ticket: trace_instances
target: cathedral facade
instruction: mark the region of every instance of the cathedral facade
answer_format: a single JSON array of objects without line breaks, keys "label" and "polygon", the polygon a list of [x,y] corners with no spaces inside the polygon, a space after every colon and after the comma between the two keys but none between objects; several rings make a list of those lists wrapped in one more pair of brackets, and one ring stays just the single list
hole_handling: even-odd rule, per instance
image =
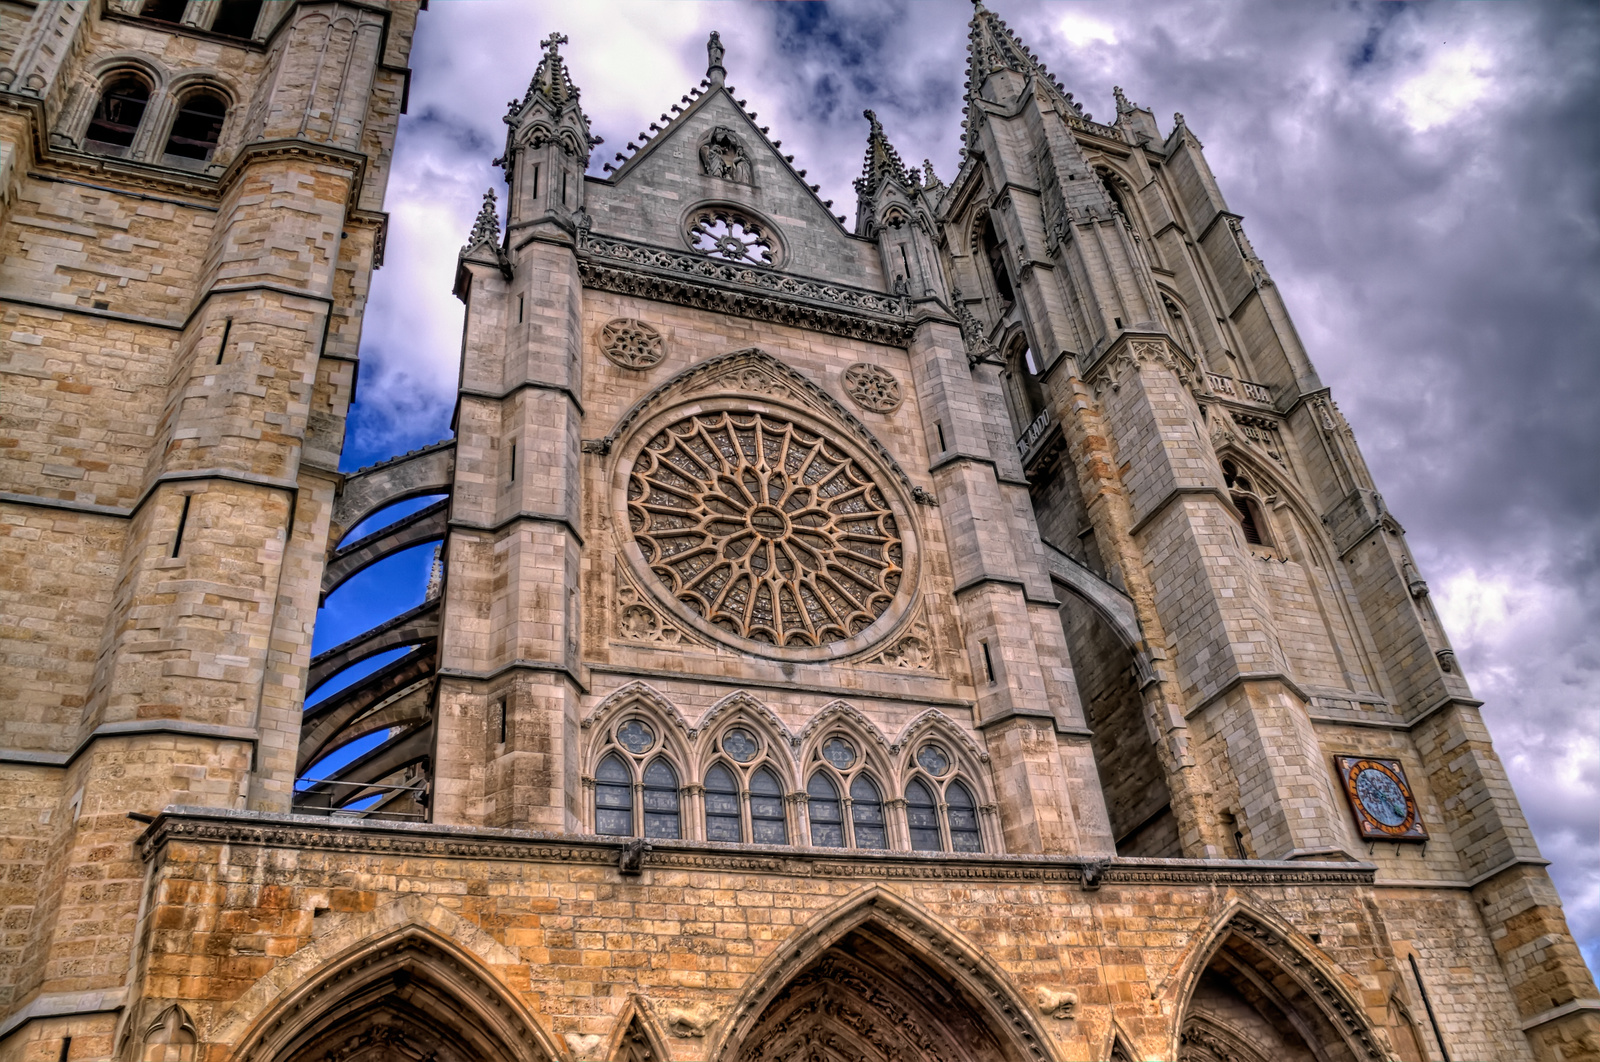
[{"label": "cathedral facade", "polygon": [[[1168,128],[1118,90],[1113,121],[1094,121],[996,15],[978,5],[971,22],[963,157],[948,182],[903,160],[870,110],[854,219],[838,214],[730,85],[723,41],[711,35],[706,76],[595,176],[597,144],[554,33],[505,119],[504,193],[487,195],[455,273],[466,318],[451,438],[361,470],[338,471],[368,288],[383,255],[383,199],[418,6],[341,0],[5,0],[0,13],[0,856],[0,1059],[4,1062],[757,1062],[1322,1062],[1600,1059],[1600,998],[1400,528],[1182,115]],[[374,563],[431,545],[435,566],[423,603],[321,653],[310,644],[321,600]]]}]

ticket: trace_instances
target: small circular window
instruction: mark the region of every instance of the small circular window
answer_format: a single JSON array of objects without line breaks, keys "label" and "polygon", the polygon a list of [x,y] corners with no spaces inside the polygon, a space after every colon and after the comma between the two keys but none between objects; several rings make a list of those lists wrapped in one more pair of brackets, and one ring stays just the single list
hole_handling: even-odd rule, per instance
[{"label": "small circular window", "polygon": [[842,771],[847,770],[855,763],[856,753],[851,743],[840,737],[832,737],[822,747],[823,758],[834,767]]}]

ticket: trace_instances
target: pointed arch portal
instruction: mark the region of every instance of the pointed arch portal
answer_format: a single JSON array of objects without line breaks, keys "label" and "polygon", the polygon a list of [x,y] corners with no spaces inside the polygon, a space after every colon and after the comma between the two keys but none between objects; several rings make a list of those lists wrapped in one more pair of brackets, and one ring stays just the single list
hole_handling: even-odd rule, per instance
[{"label": "pointed arch portal", "polygon": [[790,946],[782,967],[757,980],[771,987],[737,1008],[721,1050],[711,1055],[725,1062],[1037,1062],[1047,1058],[1043,1036],[1028,1011],[983,959],[903,900],[875,890],[832,915]]},{"label": "pointed arch portal", "polygon": [[552,1051],[534,1024],[472,960],[426,932],[415,929],[362,948],[304,989],[284,998],[238,1057],[251,1062],[546,1062],[561,1056]]},{"label": "pointed arch portal", "polygon": [[1241,914],[1232,918],[1192,983],[1179,1032],[1178,1062],[1373,1062],[1390,1057],[1379,1045],[1374,1030],[1359,1009],[1310,958],[1295,951],[1280,934],[1263,922]]}]

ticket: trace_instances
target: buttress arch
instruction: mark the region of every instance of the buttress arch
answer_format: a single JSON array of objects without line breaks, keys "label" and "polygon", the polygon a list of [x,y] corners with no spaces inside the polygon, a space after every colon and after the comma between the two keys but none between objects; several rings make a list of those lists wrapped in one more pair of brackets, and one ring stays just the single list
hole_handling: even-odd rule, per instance
[{"label": "buttress arch", "polygon": [[983,1062],[1054,1062],[1055,1052],[1035,1013],[1004,974],[986,956],[914,903],[878,885],[845,899],[782,944],[749,981],[731,1010],[720,1021],[704,1056],[711,1062],[750,1062],[784,1053],[790,1039],[805,1039],[820,1045],[829,1062],[858,1058],[861,1052],[832,1048],[864,1041],[875,1043],[880,1055],[905,1058],[961,1057]]},{"label": "buttress arch", "polygon": [[1160,990],[1176,1019],[1167,1056],[1185,1062],[1211,1062],[1203,1041],[1222,1030],[1273,1062],[1388,1062],[1392,1057],[1385,1037],[1372,1022],[1341,971],[1307,939],[1279,919],[1236,898],[1225,907]]},{"label": "buttress arch", "polygon": [[566,1056],[525,1009],[475,958],[427,928],[413,924],[351,948],[304,983],[285,994],[253,1024],[232,1056],[241,1062],[318,1062],[337,1046],[346,1062],[384,1062],[398,1052],[439,1062],[563,1062]]}]

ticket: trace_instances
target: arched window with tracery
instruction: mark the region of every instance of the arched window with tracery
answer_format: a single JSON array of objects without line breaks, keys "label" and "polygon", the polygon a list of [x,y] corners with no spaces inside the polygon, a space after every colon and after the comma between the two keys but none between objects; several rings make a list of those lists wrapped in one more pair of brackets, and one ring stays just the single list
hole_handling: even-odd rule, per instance
[{"label": "arched window with tracery", "polygon": [[611,836],[634,836],[632,776],[621,757],[613,754],[603,758],[596,770],[596,833]]},{"label": "arched window with tracery", "polygon": [[741,842],[748,838],[758,844],[789,844],[784,804],[784,789],[773,764],[771,744],[754,728],[737,725],[726,729],[713,743],[718,757],[707,770],[704,777],[706,836],[707,840]]},{"label": "arched window with tracery", "polygon": [[152,88],[144,78],[131,72],[121,72],[107,79],[85,136],[85,145],[89,150],[107,154],[124,155],[132,145],[147,109]]},{"label": "arched window with tracery", "polygon": [[657,757],[645,768],[642,792],[645,832],[646,838],[676,839],[681,836],[681,822],[678,779],[676,773],[665,758]]},{"label": "arched window with tracery", "polygon": [[[867,769],[865,758],[854,739],[842,733],[834,733],[821,742],[814,753],[807,788],[808,809],[811,826],[811,843],[816,846],[883,849],[889,846],[882,791]],[[841,800],[841,792],[849,795]]]},{"label": "arched window with tracery", "polygon": [[1246,542],[1251,545],[1270,547],[1274,545],[1270,531],[1270,527],[1259,499],[1249,478],[1231,461],[1224,461],[1222,466],[1226,485],[1230,492],[1230,497],[1241,520],[1242,529]]},{"label": "arched window with tracery", "polygon": [[930,742],[918,749],[915,762],[919,772],[908,780],[905,791],[908,823],[912,848],[917,851],[983,852],[983,846],[976,802],[968,785],[955,774],[953,759],[942,745]]},{"label": "arched window with tracery", "polygon": [[669,759],[670,752],[654,721],[636,716],[625,716],[606,733],[593,776],[595,833],[607,836],[678,838],[682,836],[681,805],[679,774]]},{"label": "arched window with tracery", "polygon": [[227,109],[227,103],[214,92],[201,90],[188,94],[180,103],[163,151],[163,162],[181,166],[186,163],[210,161],[218,144]]}]

